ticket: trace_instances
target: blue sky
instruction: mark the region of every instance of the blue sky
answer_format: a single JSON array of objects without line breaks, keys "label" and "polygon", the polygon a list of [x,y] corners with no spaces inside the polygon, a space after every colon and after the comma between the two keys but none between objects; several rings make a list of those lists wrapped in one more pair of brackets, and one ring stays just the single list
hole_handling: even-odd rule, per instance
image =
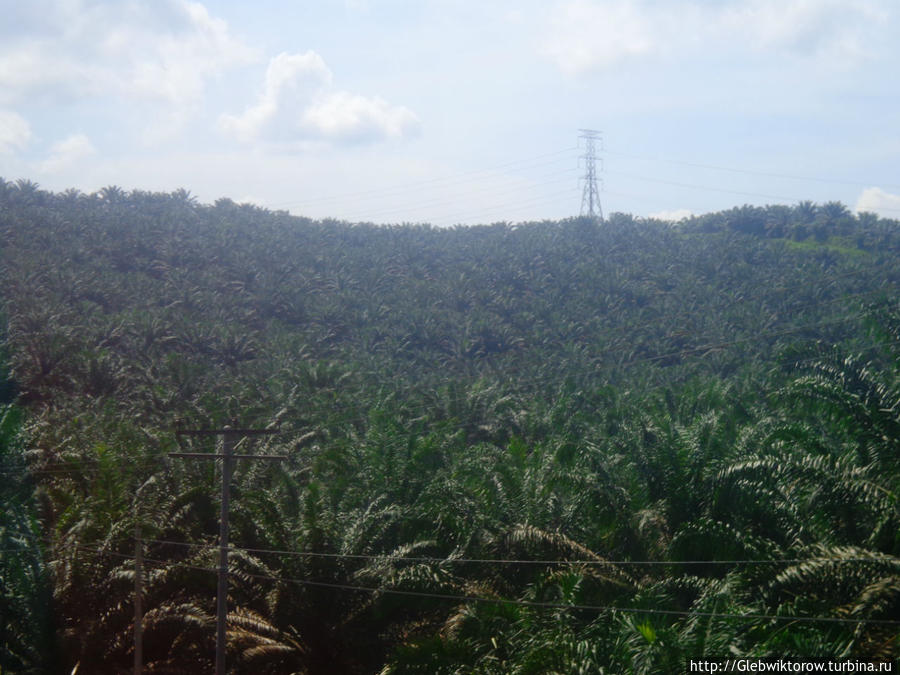
[{"label": "blue sky", "polygon": [[184,0],[0,0],[0,177],[32,179],[47,188],[94,191],[108,185],[149,190],[187,189],[206,203],[224,196],[308,216],[379,222],[430,222],[438,225],[557,218],[578,214],[581,202],[579,127],[602,130],[602,209],[673,218],[740,205],[840,200],[852,208],[900,218],[900,5],[894,0],[537,0],[478,2],[463,0],[330,0],[188,2]]}]

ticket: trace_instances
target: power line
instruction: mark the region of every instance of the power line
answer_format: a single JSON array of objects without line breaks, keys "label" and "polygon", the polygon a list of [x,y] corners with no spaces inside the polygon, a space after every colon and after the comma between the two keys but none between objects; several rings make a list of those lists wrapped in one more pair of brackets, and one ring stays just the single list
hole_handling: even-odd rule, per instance
[{"label": "power line", "polygon": [[681,182],[651,177],[613,170],[607,172],[608,173],[650,182],[675,186],[678,187],[746,196],[770,199],[786,202],[795,202],[804,201],[794,197],[736,190]]},{"label": "power line", "polygon": [[[688,560],[623,560],[591,559],[528,559],[484,558],[443,557],[427,556],[395,556],[389,553],[375,554],[349,554],[308,551],[293,551],[232,546],[229,550],[260,554],[268,554],[297,557],[312,557],[336,559],[394,561],[417,563],[506,565],[533,565],[548,566],[559,565],[582,566],[639,566],[750,565],[761,564],[790,565],[816,562],[859,563],[889,562],[900,565],[900,559],[889,556],[879,556],[848,558],[817,556],[806,558],[778,559]],[[193,548],[216,549],[216,545],[190,542],[181,542],[168,540],[142,539],[147,543]]]},{"label": "power line", "polygon": [[[880,553],[864,557],[811,556],[806,558],[703,560],[650,560],[558,559],[480,558],[422,556],[395,556],[390,553],[372,554],[350,554],[312,551],[295,551],[232,546],[228,545],[228,551],[296,557],[314,557],[332,559],[366,560],[419,563],[503,565],[528,565],[551,566],[558,565],[581,566],[648,566],[767,565],[796,565],[812,563],[862,564],[869,563],[886,563],[900,565],[900,558]],[[105,548],[90,548],[115,544],[133,544],[134,538],[119,538],[76,544],[67,544],[62,548],[75,549],[87,547],[94,551],[124,558],[134,557]],[[145,538],[139,538],[142,543],[198,549],[213,551],[220,549],[217,544]],[[48,537],[40,537],[23,532],[25,538],[53,546]],[[31,553],[20,548],[11,548],[4,551],[21,554]],[[168,564],[178,564],[179,561],[156,561]]]},{"label": "power line", "polygon": [[572,188],[543,194],[542,195],[503,204],[496,204],[478,209],[454,213],[444,216],[442,220],[450,222],[464,220],[470,220],[477,217],[482,217],[486,214],[501,212],[501,219],[507,220],[506,216],[513,213],[520,213],[524,211],[531,212],[538,206],[546,204],[559,204],[559,197],[572,195],[577,189],[574,185]]},{"label": "power line", "polygon": [[[385,215],[398,214],[405,214],[425,209],[453,205],[473,194],[489,193],[493,196],[521,193],[523,189],[533,190],[534,184],[526,186],[514,186],[501,190],[490,187],[484,187],[466,190],[463,195],[449,198],[445,195],[425,202],[415,202],[399,207],[390,207],[364,211],[356,211],[342,217],[350,221],[374,219],[382,219]],[[499,208],[506,208],[510,205],[521,204],[521,201],[502,203],[490,202],[494,205],[478,209],[477,213],[488,210],[495,210]],[[542,187],[572,180],[568,177],[554,180],[545,180],[538,178]],[[548,175],[553,176],[572,173],[575,169],[568,169]],[[445,219],[455,217],[451,215],[443,217]],[[544,199],[549,195],[545,194],[540,197]]]},{"label": "power line", "polygon": [[248,577],[314,586],[336,588],[344,590],[368,592],[451,600],[459,602],[479,602],[506,605],[513,605],[545,609],[561,609],[632,614],[648,614],[760,621],[818,622],[851,624],[900,625],[900,620],[880,619],[855,619],[836,617],[819,617],[758,614],[729,614],[725,613],[647,608],[621,607],[608,605],[594,605],[557,603],[462,595],[370,587],[277,577],[247,573]]},{"label": "power line", "polygon": [[[578,149],[574,147],[501,163],[485,168],[421,180],[395,184],[388,187],[341,193],[301,200],[292,200],[268,203],[269,209],[284,206],[309,207],[331,203],[341,203],[361,197],[384,197],[394,195],[401,197],[410,194],[418,195],[424,186],[445,187],[449,185],[477,181],[482,184],[481,176],[495,174],[502,177],[501,169],[513,167],[517,170],[530,169],[556,163],[558,159],[545,162],[537,160],[564,155]],[[665,163],[735,173],[791,180],[862,186],[874,185],[868,182],[789,174],[675,159],[646,157],[602,148],[592,154],[596,160],[599,154],[635,159],[648,162]],[[672,185],[678,187],[767,199],[773,199],[779,202],[799,202],[804,200],[794,197],[678,182],[664,179],[612,171],[621,175],[651,182]],[[582,195],[583,211],[590,215],[592,199],[596,205],[598,214],[602,219],[598,190],[591,188],[597,175],[592,169],[590,148],[580,157],[587,161]],[[338,215],[343,220],[366,222],[377,216],[356,209],[356,215]],[[417,209],[408,205],[387,210],[381,208],[381,214],[403,214]],[[581,130],[583,134],[596,134],[595,139],[600,140],[599,132],[592,130]],[[426,222],[434,218],[406,219],[405,222]],[[879,210],[900,212],[900,208],[883,206]],[[900,189],[900,185],[879,183],[883,187]],[[516,202],[512,202],[507,208],[514,208]],[[422,204],[421,209],[429,208],[428,204]]]},{"label": "power line", "polygon": [[[780,173],[702,163],[668,158],[654,158],[627,153],[604,149],[605,154],[651,162],[662,162],[686,166],[766,177],[779,178],[803,181],[850,185],[862,187],[874,186],[876,182],[865,182],[791,174]],[[900,189],[900,185],[877,182],[878,186],[895,189]]]},{"label": "power line", "polygon": [[[798,203],[806,200],[795,197],[762,193],[709,186],[690,183],[686,183],[636,174],[614,170],[608,171],[608,173],[644,181],[709,192],[715,192],[774,200],[778,202]],[[880,210],[900,212],[900,208],[888,207],[879,207]]]},{"label": "power line", "polygon": [[386,187],[354,192],[336,194],[304,200],[271,203],[270,206],[300,206],[315,205],[322,202],[344,201],[350,198],[362,196],[382,196],[399,192],[411,191],[425,186],[444,183],[466,183],[481,175],[496,173],[498,169],[513,167],[521,169],[530,169],[555,164],[563,160],[558,159],[534,164],[535,160],[558,156],[564,154],[570,154],[578,148],[572,147],[517,160],[513,160],[488,167],[439,177],[409,182]]},{"label": "power line", "polygon": [[[832,617],[789,616],[758,613],[736,614],[682,610],[670,610],[653,608],[622,607],[610,605],[598,605],[557,603],[442,593],[362,586],[284,577],[243,572],[243,577],[286,583],[342,590],[448,600],[459,602],[477,602],[528,607],[540,609],[555,609],[632,614],[649,614],[669,616],[698,617],[734,620],[765,621],[786,621],[791,622],[887,625],[900,625],[900,620]],[[168,566],[177,566],[214,573],[215,569],[187,563],[158,560],[145,557],[144,562]],[[126,559],[133,559],[133,556],[96,549],[78,547],[87,552],[110,555]]]},{"label": "power line", "polygon": [[[498,169],[570,152],[577,148],[572,148],[500,164],[494,167],[436,178],[395,185],[387,188],[340,194],[300,201],[274,203],[270,206],[287,205],[312,205],[325,202],[343,201],[358,196],[385,196],[392,194],[401,195],[426,185],[469,181],[480,175],[493,173]],[[641,157],[637,155],[601,149],[602,154],[636,159],[653,162],[661,162],[701,168],[774,178],[864,186],[872,183],[795,175],[671,159]],[[779,202],[801,202],[801,198],[687,183],[621,172],[611,171],[618,174],[652,182],[687,188],[775,200]],[[583,196],[583,209],[590,215],[591,202],[593,198],[599,210],[599,190],[592,189],[593,181],[589,180],[593,163],[589,158],[591,154],[589,149],[581,158],[587,160]],[[343,217],[349,220],[368,220],[374,216],[363,213],[359,216]],[[408,211],[411,207],[391,209],[386,213],[401,213]],[[546,162],[522,168],[530,168],[555,163]],[[900,188],[898,185],[878,183],[889,188]],[[581,130],[585,133],[597,134],[599,140],[599,132],[591,130]],[[881,207],[881,210],[900,211],[893,207]]]}]

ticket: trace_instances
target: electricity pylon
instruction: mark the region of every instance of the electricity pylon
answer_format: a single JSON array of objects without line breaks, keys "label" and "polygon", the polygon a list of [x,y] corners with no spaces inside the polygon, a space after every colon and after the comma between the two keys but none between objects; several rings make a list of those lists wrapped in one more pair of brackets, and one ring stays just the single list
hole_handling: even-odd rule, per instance
[{"label": "electricity pylon", "polygon": [[596,168],[596,150],[595,141],[600,141],[602,146],[602,138],[599,131],[587,129],[579,129],[579,138],[585,140],[585,152],[581,157],[585,162],[585,174],[581,177],[584,182],[581,210],[581,216],[586,216],[594,220],[603,221],[602,207],[600,201]]}]

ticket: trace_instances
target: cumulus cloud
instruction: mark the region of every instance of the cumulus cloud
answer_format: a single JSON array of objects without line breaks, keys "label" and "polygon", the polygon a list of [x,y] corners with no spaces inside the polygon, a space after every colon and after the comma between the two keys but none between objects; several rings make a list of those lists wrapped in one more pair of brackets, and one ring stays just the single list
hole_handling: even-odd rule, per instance
[{"label": "cumulus cloud", "polygon": [[856,203],[855,208],[856,213],[865,212],[870,212],[875,213],[884,218],[900,219],[900,195],[889,193],[877,187],[864,188]]},{"label": "cumulus cloud", "polygon": [[103,95],[110,95],[160,100],[171,104],[184,105],[193,102],[202,94],[206,80],[231,66],[252,60],[255,56],[252,50],[231,35],[225,22],[210,15],[203,5],[185,0],[136,0],[132,2],[108,2],[101,0],[34,0],[27,3],[14,3],[13,17],[0,32],[0,101],[13,102],[40,97],[63,101]]},{"label": "cumulus cloud", "polygon": [[42,171],[48,173],[55,173],[75,165],[78,161],[95,154],[96,150],[88,137],[84,134],[79,133],[70,136],[52,146],[48,157],[39,165]]},{"label": "cumulus cloud", "polygon": [[0,154],[8,154],[24,148],[28,143],[31,137],[31,133],[30,126],[26,120],[15,112],[0,110]]},{"label": "cumulus cloud", "polygon": [[646,0],[566,0],[557,6],[553,14],[549,36],[542,49],[564,71],[573,74],[608,68],[624,61],[653,57],[671,57],[682,54],[719,52],[737,50],[813,56],[828,55],[844,63],[864,56],[867,35],[878,28],[883,14],[875,0],[738,0],[728,3],[700,3],[679,0],[663,3]]},{"label": "cumulus cloud", "polygon": [[291,120],[286,118],[285,110],[291,110],[295,113],[307,105],[317,92],[331,86],[332,74],[320,56],[312,51],[301,54],[282,53],[271,59],[266,70],[264,88],[256,104],[247,108],[242,115],[221,115],[220,125],[223,130],[241,141],[248,142],[256,139],[266,132],[278,136],[290,132]]},{"label": "cumulus cloud", "polygon": [[315,101],[302,115],[301,128],[313,135],[336,140],[354,140],[359,141],[377,138],[400,138],[414,131],[418,126],[418,118],[406,107],[391,105],[379,97],[370,98],[341,91],[326,93]]},{"label": "cumulus cloud", "polygon": [[693,215],[692,211],[685,209],[677,209],[673,210],[665,210],[649,214],[650,218],[671,222],[677,222],[690,217]]},{"label": "cumulus cloud", "polygon": [[266,72],[263,90],[257,102],[238,115],[221,115],[219,122],[221,130],[242,142],[261,140],[287,145],[319,140],[342,142],[359,142],[389,138],[398,138],[416,132],[419,122],[414,113],[405,107],[392,105],[377,96],[371,98],[335,89],[333,85],[333,74],[318,54],[311,50],[301,54],[282,53],[271,59]]}]

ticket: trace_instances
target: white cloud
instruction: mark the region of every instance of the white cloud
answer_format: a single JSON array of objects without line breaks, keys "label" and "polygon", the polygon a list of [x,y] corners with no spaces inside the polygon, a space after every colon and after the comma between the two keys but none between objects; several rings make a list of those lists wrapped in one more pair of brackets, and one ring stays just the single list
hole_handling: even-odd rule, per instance
[{"label": "white cloud", "polygon": [[304,108],[319,91],[331,85],[332,74],[319,55],[312,51],[301,54],[282,53],[270,60],[266,73],[264,89],[257,103],[240,115],[221,115],[220,125],[223,130],[243,142],[252,141],[264,134],[278,136],[291,135],[297,120],[286,119],[285,108],[296,115],[298,108]]},{"label": "white cloud", "polygon": [[230,35],[226,22],[211,17],[205,8],[197,3],[178,1],[171,6],[178,30],[173,33],[165,32],[161,34],[130,26],[125,28],[117,43],[111,46],[113,53],[134,50],[136,41],[152,58],[133,61],[129,66],[133,79],[131,90],[135,93],[164,99],[178,104],[195,98],[203,91],[205,79],[221,72],[230,66],[251,62],[256,58],[253,51]]},{"label": "white cloud", "polygon": [[664,210],[649,214],[650,218],[671,222],[677,222],[692,216],[693,212],[687,209],[676,209],[674,210]]},{"label": "white cloud", "polygon": [[105,2],[101,0],[36,0],[16,9],[16,31],[0,31],[0,100],[14,102],[40,97],[66,101],[106,95],[157,100],[180,106],[195,102],[202,94],[206,80],[232,66],[254,59],[253,51],[231,35],[225,22],[210,15],[203,5],[185,0],[137,0],[130,2]]},{"label": "white cloud", "polygon": [[884,218],[900,219],[900,195],[889,193],[877,187],[870,187],[864,189],[860,195],[855,206],[855,212],[873,212]]},{"label": "white cloud", "polygon": [[28,143],[31,137],[31,133],[30,126],[26,120],[18,114],[11,111],[0,110],[0,154],[8,154],[14,151],[23,149]]},{"label": "white cloud", "polygon": [[88,137],[84,134],[74,134],[55,144],[51,147],[50,156],[40,164],[40,169],[46,173],[56,173],[72,166],[82,159],[96,154],[96,150]]},{"label": "white cloud", "polygon": [[377,97],[371,98],[334,89],[332,73],[318,54],[311,50],[301,54],[281,54],[271,59],[266,72],[264,88],[257,102],[239,115],[221,115],[219,123],[222,130],[242,142],[265,140],[289,146],[319,140],[353,142],[402,137],[414,132],[418,127],[418,119],[408,108],[392,105]]},{"label": "white cloud", "polygon": [[327,93],[320,97],[303,113],[301,127],[313,135],[336,140],[363,140],[377,138],[400,138],[416,130],[418,126],[418,118],[408,109],[401,106],[392,106],[379,97],[369,98],[341,91]]},{"label": "white cloud", "polygon": [[826,56],[845,65],[864,56],[867,35],[880,28],[884,14],[874,0],[739,0],[727,3],[698,3],[685,0],[672,0],[664,3],[647,0],[567,0],[558,5],[551,20],[551,30],[542,50],[566,73],[575,74],[605,69],[624,61],[653,57],[670,59],[679,55],[694,54],[708,58],[718,57],[730,51],[750,51],[764,54]]}]

